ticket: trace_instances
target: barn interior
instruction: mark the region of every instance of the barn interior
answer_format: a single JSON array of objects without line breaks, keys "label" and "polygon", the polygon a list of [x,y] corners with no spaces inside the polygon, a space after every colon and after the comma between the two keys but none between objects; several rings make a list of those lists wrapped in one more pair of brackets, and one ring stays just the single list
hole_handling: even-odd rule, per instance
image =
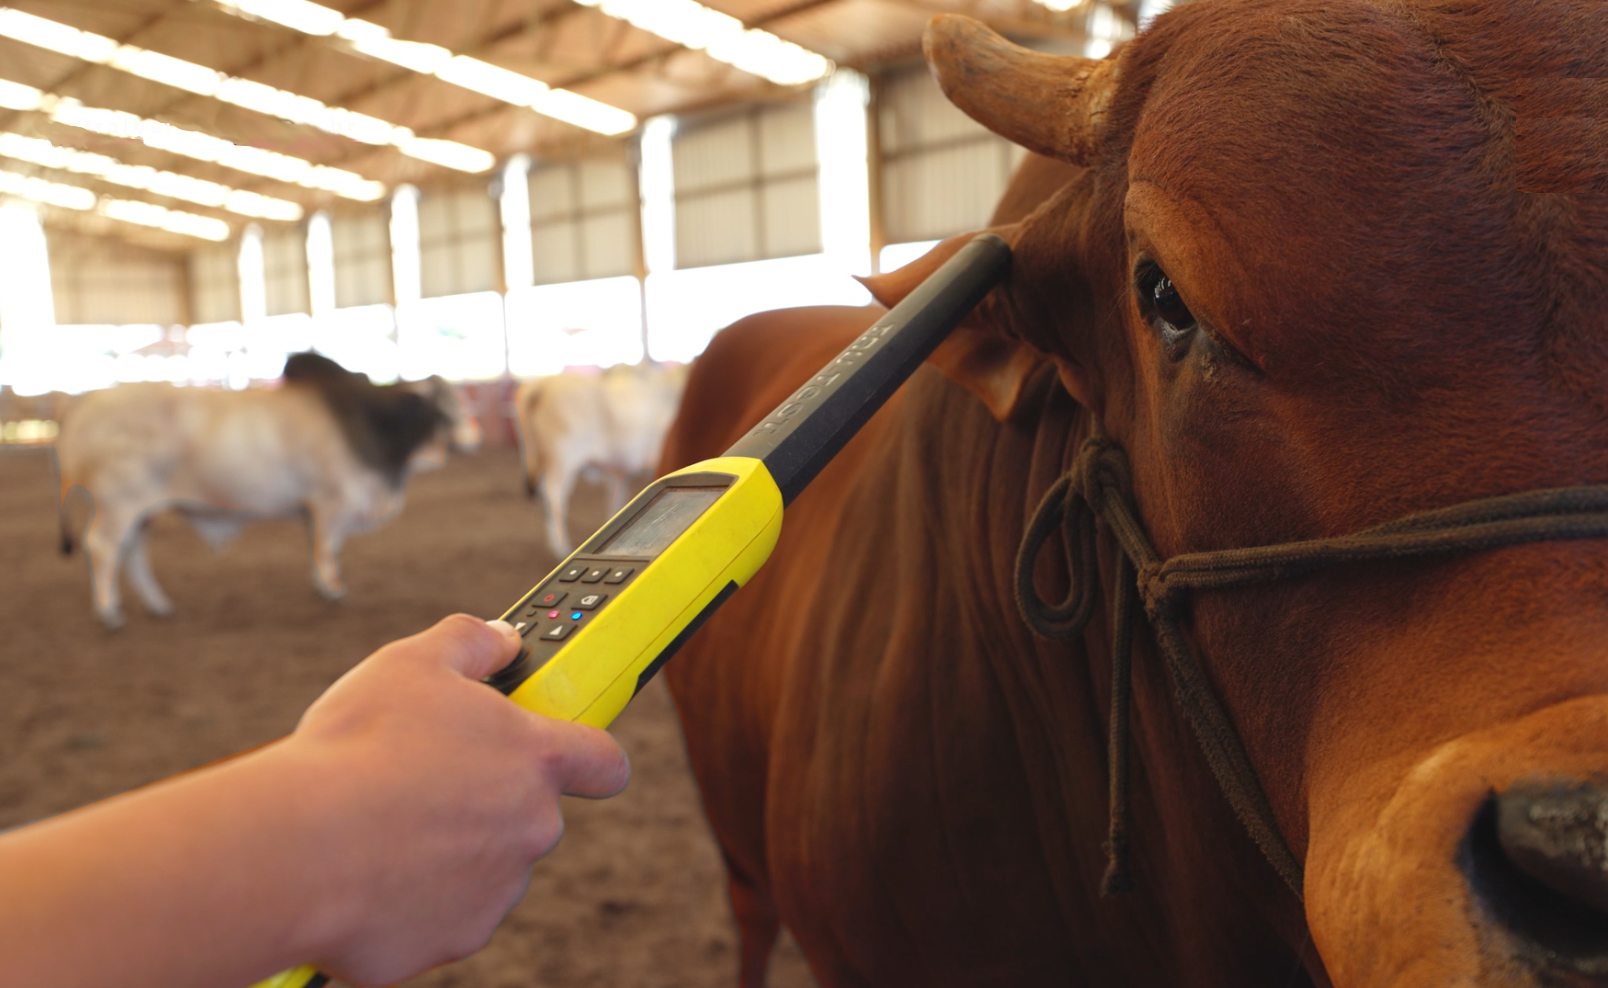
[{"label": "barn interior", "polygon": [[[1170,4],[1164,0],[233,0],[15,0],[0,8],[0,551],[5,563],[0,632],[0,832],[212,762],[290,732],[305,706],[364,655],[453,611],[495,615],[556,564],[543,502],[527,497],[513,400],[521,382],[552,375],[591,377],[614,365],[693,363],[719,329],[752,312],[806,304],[864,304],[870,297],[851,276],[896,269],[946,237],[984,226],[1023,150],[973,123],[944,99],[919,56],[922,29],[934,14],[963,13],[1036,50],[1103,56]],[[445,377],[480,423],[482,446],[410,481],[401,513],[346,547],[346,598],[332,603],[309,588],[306,524],[298,517],[261,520],[219,553],[171,513],[150,519],[150,555],[176,607],[170,618],[129,606],[126,626],[110,632],[95,617],[84,553],[61,556],[56,442],[85,394],[148,381],[220,392],[277,388],[288,355],[310,349],[379,384]],[[656,682],[615,725],[637,771],[629,791],[610,802],[569,801],[565,843],[538,866],[528,894],[484,952],[406,983],[419,986],[727,985],[736,978],[736,941],[719,853],[704,819],[668,692]],[[604,476],[583,473],[567,527],[577,540],[605,521],[617,494]],[[783,942],[769,975],[776,988],[814,984],[798,949]]]}]

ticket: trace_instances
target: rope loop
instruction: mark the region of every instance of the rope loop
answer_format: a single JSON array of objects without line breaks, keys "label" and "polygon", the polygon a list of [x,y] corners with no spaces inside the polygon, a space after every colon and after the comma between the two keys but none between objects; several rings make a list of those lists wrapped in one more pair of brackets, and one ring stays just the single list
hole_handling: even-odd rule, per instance
[{"label": "rope loop", "polygon": [[[1035,510],[1019,547],[1014,567],[1016,605],[1023,622],[1038,635],[1049,640],[1070,640],[1082,634],[1093,612],[1097,575],[1094,554],[1094,517],[1069,475],[1060,478],[1046,493]],[[1058,528],[1062,530],[1069,585],[1067,597],[1058,603],[1047,603],[1038,593],[1033,577],[1035,563],[1046,542]]]}]

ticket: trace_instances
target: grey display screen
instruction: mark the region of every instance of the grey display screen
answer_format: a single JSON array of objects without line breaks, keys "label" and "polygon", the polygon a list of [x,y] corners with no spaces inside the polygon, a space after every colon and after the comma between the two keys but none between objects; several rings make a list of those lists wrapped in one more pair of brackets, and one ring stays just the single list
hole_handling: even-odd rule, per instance
[{"label": "grey display screen", "polygon": [[662,491],[622,529],[596,551],[622,556],[656,556],[673,542],[725,492],[726,488],[668,488]]}]

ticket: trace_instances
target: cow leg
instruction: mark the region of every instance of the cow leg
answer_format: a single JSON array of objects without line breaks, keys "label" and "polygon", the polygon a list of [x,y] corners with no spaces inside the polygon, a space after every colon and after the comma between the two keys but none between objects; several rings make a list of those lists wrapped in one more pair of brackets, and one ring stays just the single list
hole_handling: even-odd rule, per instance
[{"label": "cow leg", "polygon": [[605,475],[608,488],[608,513],[610,517],[617,513],[625,505],[626,481],[625,477],[612,471],[607,471]]},{"label": "cow leg", "polygon": [[174,612],[174,607],[156,580],[148,556],[145,519],[139,524],[132,527],[127,540],[126,553],[126,572],[146,611],[155,617],[170,617]]},{"label": "cow leg", "polygon": [[560,557],[566,556],[572,549],[567,530],[567,506],[576,482],[577,472],[566,464],[553,463],[548,465],[541,482],[544,498],[547,502],[548,520],[548,539],[550,547]]},{"label": "cow leg", "polygon": [[339,554],[346,532],[337,511],[313,503],[309,508],[313,558],[313,579],[315,587],[321,596],[331,601],[343,599],[346,592],[339,570]]},{"label": "cow leg", "polygon": [[740,944],[739,988],[764,988],[767,969],[779,934],[780,924],[776,908],[768,896],[761,890],[727,858],[729,892],[738,928]]},{"label": "cow leg", "polygon": [[125,547],[132,531],[137,530],[138,514],[118,510],[103,503],[97,505],[95,516],[85,534],[84,544],[91,568],[93,603],[98,616],[108,629],[115,630],[124,624],[118,575]]}]

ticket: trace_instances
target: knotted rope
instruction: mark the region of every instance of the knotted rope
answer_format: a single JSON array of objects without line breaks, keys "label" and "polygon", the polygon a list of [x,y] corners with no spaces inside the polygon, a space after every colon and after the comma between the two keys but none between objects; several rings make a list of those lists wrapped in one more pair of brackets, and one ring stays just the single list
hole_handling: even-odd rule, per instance
[{"label": "knotted rope", "polygon": [[[1302,867],[1285,841],[1235,727],[1183,633],[1179,613],[1188,591],[1225,589],[1293,578],[1335,565],[1473,551],[1546,541],[1608,537],[1608,486],[1580,486],[1485,498],[1408,516],[1351,535],[1221,551],[1190,553],[1160,560],[1146,535],[1133,499],[1130,471],[1124,450],[1097,427],[1080,448],[1071,467],[1043,496],[1025,532],[1015,561],[1015,595],[1020,615],[1031,630],[1049,640],[1068,640],[1081,635],[1093,614],[1097,571],[1095,551],[1097,520],[1113,533],[1120,549],[1112,607],[1111,706],[1108,738],[1109,818],[1103,895],[1130,891],[1128,816],[1131,669],[1134,614],[1141,603],[1154,640],[1168,670],[1179,703],[1223,793],[1256,844],[1299,898],[1302,893]],[[1034,562],[1056,528],[1062,528],[1070,586],[1064,602],[1046,603],[1033,583]]]}]

